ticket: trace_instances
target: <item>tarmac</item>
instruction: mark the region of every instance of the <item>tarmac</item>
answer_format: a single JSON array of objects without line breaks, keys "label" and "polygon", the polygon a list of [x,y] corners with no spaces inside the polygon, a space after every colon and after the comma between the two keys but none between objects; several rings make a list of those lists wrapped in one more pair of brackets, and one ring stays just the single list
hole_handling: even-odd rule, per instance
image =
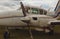
[{"label": "tarmac", "polygon": [[[34,30],[30,31],[32,32],[33,39],[60,39],[60,26],[56,26],[54,29],[54,34],[50,35],[50,34],[38,31]],[[21,29],[19,30],[20,29],[16,30],[13,29],[8,31],[10,32],[10,37],[7,39],[31,39],[30,35],[28,30]],[[4,31],[3,27],[2,30],[0,27],[0,39],[4,39],[3,35]]]}]

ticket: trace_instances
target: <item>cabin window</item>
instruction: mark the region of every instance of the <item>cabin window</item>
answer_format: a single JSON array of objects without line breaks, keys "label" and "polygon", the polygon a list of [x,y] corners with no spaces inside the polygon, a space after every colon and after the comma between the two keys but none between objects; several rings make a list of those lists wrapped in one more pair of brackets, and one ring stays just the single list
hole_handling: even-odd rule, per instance
[{"label": "cabin window", "polygon": [[43,10],[40,10],[40,14],[42,15],[43,14]]},{"label": "cabin window", "polygon": [[47,13],[47,11],[40,9],[39,13],[42,15],[46,15]]},{"label": "cabin window", "polygon": [[45,15],[48,13],[45,11],[44,14]]},{"label": "cabin window", "polygon": [[36,14],[46,15],[47,11],[43,10],[43,9],[31,8],[26,8],[26,11],[27,13]]},{"label": "cabin window", "polygon": [[38,14],[38,10],[36,8],[32,8],[32,13],[34,14]]}]

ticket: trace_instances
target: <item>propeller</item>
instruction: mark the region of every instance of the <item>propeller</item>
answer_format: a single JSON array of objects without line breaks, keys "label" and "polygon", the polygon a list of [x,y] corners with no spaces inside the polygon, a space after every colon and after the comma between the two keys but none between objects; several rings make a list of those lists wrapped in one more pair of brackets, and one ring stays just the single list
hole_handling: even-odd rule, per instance
[{"label": "propeller", "polygon": [[[20,2],[23,14],[24,14],[24,18],[26,15],[26,14],[24,6],[22,2]],[[30,21],[30,20],[25,19],[27,20],[23,19],[20,21],[27,23],[31,22]]]},{"label": "propeller", "polygon": [[60,12],[59,12],[53,17],[55,18],[59,16]]},{"label": "propeller", "polygon": [[[29,27],[29,31],[31,39],[33,39],[33,38],[30,26],[29,26],[30,22],[30,19],[26,19],[28,18],[20,20],[25,23],[27,23],[28,28]],[[24,14],[24,18],[26,15],[26,14],[24,6],[22,2],[20,2],[23,14]]]},{"label": "propeller", "polygon": [[26,14],[24,6],[22,2],[20,2],[23,14],[24,14],[25,17],[26,15]]}]

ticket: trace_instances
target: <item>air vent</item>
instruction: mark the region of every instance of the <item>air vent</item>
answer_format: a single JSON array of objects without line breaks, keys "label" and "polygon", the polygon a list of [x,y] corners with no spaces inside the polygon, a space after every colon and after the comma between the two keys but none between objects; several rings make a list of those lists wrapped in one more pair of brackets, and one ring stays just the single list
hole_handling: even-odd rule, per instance
[{"label": "air vent", "polygon": [[33,17],[33,20],[37,20],[37,17]]}]

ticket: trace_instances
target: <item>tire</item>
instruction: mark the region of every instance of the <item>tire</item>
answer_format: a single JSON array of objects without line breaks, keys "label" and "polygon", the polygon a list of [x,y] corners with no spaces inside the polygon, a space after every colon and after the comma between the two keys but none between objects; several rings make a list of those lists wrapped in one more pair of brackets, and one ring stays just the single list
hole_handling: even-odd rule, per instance
[{"label": "tire", "polygon": [[53,35],[54,34],[54,30],[49,30],[51,31],[47,33],[50,35]]}]

